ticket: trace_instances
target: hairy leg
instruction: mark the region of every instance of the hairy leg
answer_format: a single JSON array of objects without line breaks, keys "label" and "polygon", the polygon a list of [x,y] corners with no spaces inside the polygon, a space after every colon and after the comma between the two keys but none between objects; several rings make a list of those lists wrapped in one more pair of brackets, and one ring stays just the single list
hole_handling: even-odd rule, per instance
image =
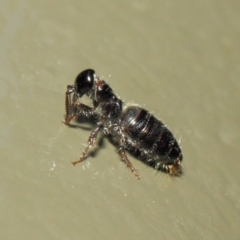
[{"label": "hairy leg", "polygon": [[84,150],[80,157],[77,161],[72,162],[73,165],[75,165],[83,161],[84,160],[89,149],[95,145],[96,143],[97,136],[99,132],[102,128],[101,124],[100,126],[99,124],[92,132],[89,137],[87,146]]}]

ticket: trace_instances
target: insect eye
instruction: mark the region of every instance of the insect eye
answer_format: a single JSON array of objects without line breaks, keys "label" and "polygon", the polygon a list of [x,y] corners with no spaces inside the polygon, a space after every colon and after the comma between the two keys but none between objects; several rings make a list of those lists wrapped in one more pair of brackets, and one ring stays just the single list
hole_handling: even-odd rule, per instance
[{"label": "insect eye", "polygon": [[81,97],[92,89],[94,81],[94,79],[95,71],[91,69],[88,69],[83,71],[76,77],[75,82],[75,87],[76,91],[80,96]]}]

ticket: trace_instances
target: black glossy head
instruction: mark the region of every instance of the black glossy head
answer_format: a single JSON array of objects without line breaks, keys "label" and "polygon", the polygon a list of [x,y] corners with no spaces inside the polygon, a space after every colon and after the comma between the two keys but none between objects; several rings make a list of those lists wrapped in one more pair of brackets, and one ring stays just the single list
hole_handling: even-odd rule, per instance
[{"label": "black glossy head", "polygon": [[75,82],[75,87],[76,91],[79,95],[81,97],[88,92],[93,88],[94,80],[95,71],[92,69],[88,69],[83,71],[76,77]]}]

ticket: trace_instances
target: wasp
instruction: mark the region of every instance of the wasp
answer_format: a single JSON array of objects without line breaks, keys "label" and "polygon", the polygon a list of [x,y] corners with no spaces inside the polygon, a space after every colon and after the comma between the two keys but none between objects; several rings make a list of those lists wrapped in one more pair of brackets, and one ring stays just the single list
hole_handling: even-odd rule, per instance
[{"label": "wasp", "polygon": [[[85,69],[76,77],[74,85],[68,85],[65,97],[65,118],[63,122],[68,126],[73,119],[84,117],[88,118],[97,115],[97,123],[90,135],[86,147],[77,161],[71,163],[75,165],[83,161],[86,157],[90,148],[94,147],[96,144],[98,133],[101,132],[105,135],[111,136],[118,145],[118,149],[121,159],[136,177],[140,180],[140,176],[127,157],[126,150],[137,155],[139,159],[152,166],[156,169],[166,173],[172,176],[181,176],[181,164],[183,157],[181,149],[178,142],[168,128],[157,118],[148,111],[135,104],[126,104],[117,96],[109,85],[101,78],[96,75],[94,69]],[[79,100],[85,95],[92,100],[92,106],[85,105]]]}]

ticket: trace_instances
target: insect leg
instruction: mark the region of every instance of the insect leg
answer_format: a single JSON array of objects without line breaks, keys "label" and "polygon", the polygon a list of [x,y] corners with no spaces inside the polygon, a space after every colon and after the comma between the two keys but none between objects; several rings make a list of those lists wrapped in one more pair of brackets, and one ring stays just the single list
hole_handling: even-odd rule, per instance
[{"label": "insect leg", "polygon": [[84,160],[87,153],[90,148],[94,146],[96,142],[97,136],[99,132],[102,128],[102,125],[98,125],[92,132],[90,135],[90,137],[89,137],[87,146],[84,150],[80,157],[77,161],[72,162],[73,165],[77,165],[75,164],[82,162]]},{"label": "insect leg", "polygon": [[66,114],[64,123],[67,125],[71,122],[70,121],[80,116],[90,117],[91,116],[94,114],[95,108],[92,108],[84,104],[78,102],[71,106],[71,110],[68,115]]},{"label": "insect leg", "polygon": [[[65,121],[63,122],[68,123],[71,121],[66,122],[70,117],[72,114],[72,108],[74,104],[77,99],[74,94],[73,97],[71,97],[71,94],[74,93],[74,89],[74,85],[68,85],[67,88],[67,90],[65,94],[65,113],[66,111],[65,117]],[[72,100],[75,99],[75,101]]]},{"label": "insect leg", "polygon": [[136,179],[140,179],[140,178],[139,174],[138,174],[136,169],[134,168],[132,164],[127,157],[125,150],[124,145],[125,140],[121,139],[120,142],[121,145],[120,146],[119,151],[121,158],[122,161],[125,162],[126,165],[129,169],[130,167],[131,172],[138,178]]},{"label": "insect leg", "polygon": [[[65,96],[65,112],[66,110],[65,119],[63,122],[64,123],[67,125],[69,124],[71,120],[81,115],[88,117],[94,114],[94,112],[95,108],[92,108],[84,104],[77,102],[78,98],[76,94],[74,92],[75,90],[73,85],[69,85],[68,84],[67,89]],[[73,93],[73,96],[70,95]]]}]

